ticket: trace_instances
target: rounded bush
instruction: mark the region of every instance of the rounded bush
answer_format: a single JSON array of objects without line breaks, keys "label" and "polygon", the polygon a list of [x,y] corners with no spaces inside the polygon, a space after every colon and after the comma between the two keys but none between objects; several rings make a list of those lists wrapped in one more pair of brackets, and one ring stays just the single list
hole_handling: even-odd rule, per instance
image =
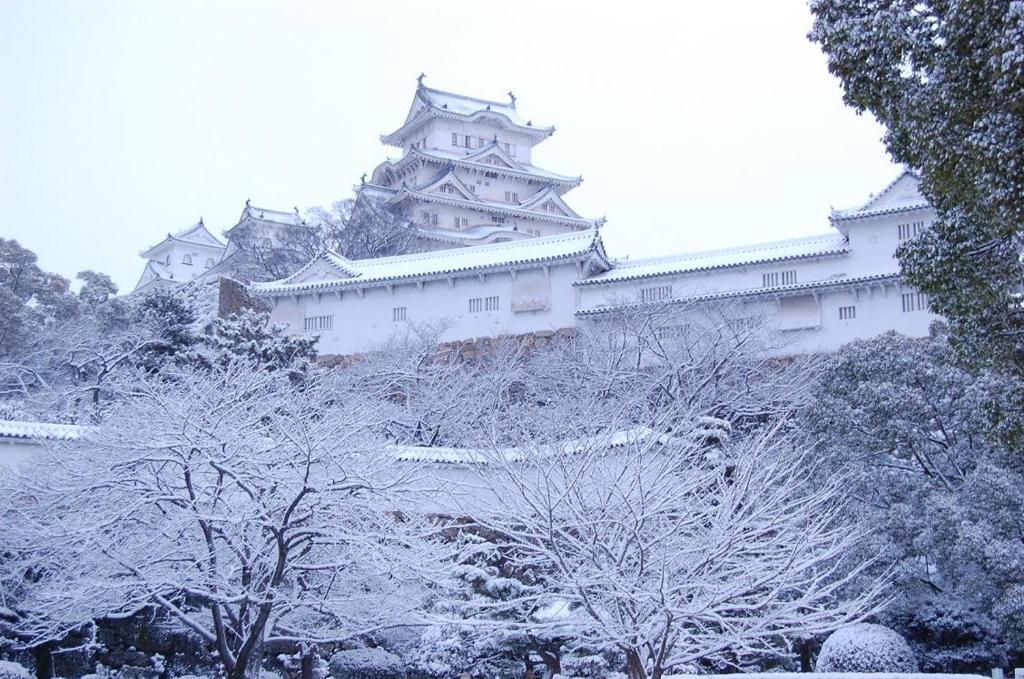
[{"label": "rounded bush", "polygon": [[32,679],[32,676],[28,670],[21,665],[17,663],[9,661],[0,661],[0,679]]},{"label": "rounded bush", "polygon": [[330,657],[329,664],[331,676],[335,679],[403,679],[405,675],[404,663],[398,656],[380,648],[359,648],[355,649],[338,651]]},{"label": "rounded bush", "polygon": [[892,672],[911,673],[919,671],[914,654],[905,640],[896,632],[881,625],[866,623],[859,623],[836,631],[824,642],[816,664],[816,672]]}]

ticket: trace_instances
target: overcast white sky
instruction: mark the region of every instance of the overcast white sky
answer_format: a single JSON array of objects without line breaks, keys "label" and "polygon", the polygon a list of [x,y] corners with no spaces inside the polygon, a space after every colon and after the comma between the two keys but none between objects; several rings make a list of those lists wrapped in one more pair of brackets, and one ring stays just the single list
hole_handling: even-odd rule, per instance
[{"label": "overcast white sky", "polygon": [[137,252],[203,216],[216,233],[234,224],[247,197],[260,206],[287,210],[347,198],[359,177],[396,150],[381,146],[378,137],[401,124],[421,70],[430,86],[498,99],[513,89],[522,114],[559,131],[535,150],[535,163],[560,173],[582,173],[586,181],[566,198],[584,216],[608,215],[604,238],[612,255],[655,255],[827,232],[829,207],[860,203],[898,173],[883,150],[879,125],[848,110],[819,50],[805,39],[812,20],[804,0],[532,2],[293,2],[0,0],[0,233],[38,252],[43,267],[70,276],[85,268],[105,271],[129,290],[143,267]]}]

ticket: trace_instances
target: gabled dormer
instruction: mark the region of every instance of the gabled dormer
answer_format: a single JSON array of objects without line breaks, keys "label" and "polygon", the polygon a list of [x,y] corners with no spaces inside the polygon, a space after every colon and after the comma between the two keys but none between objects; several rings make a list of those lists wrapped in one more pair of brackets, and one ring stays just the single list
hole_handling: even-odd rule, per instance
[{"label": "gabled dormer", "polygon": [[403,148],[412,145],[424,135],[424,128],[438,120],[457,121],[463,123],[483,123],[490,127],[512,131],[520,135],[534,145],[553,134],[554,127],[535,126],[532,120],[524,120],[517,111],[515,96],[509,93],[509,101],[499,101],[467,96],[428,87],[422,83],[424,76],[418,77],[418,85],[404,123],[397,130],[381,137],[382,143]]},{"label": "gabled dormer", "polygon": [[480,198],[469,188],[455,172],[454,166],[449,164],[417,190],[423,193],[445,196],[476,202],[481,202]]},{"label": "gabled dormer", "polygon": [[870,197],[868,201],[856,207],[844,209],[833,209],[830,216],[831,224],[845,235],[848,235],[848,226],[851,222],[879,216],[929,208],[930,204],[920,191],[920,176],[910,169],[906,169],[878,193]]},{"label": "gabled dormer", "polygon": [[582,219],[582,217],[566,204],[562,198],[557,192],[553,186],[548,185],[529,199],[521,204],[522,208],[535,212],[539,212],[552,215],[577,219]]}]

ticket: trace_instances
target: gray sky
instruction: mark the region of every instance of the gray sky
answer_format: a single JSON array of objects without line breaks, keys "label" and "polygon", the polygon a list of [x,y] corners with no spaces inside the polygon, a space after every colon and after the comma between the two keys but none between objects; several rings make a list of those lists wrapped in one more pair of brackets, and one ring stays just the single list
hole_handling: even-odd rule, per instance
[{"label": "gray sky", "polygon": [[547,2],[257,2],[0,0],[0,233],[38,252],[43,267],[70,276],[84,268],[108,272],[123,289],[132,287],[143,266],[137,252],[203,216],[215,233],[233,226],[247,197],[264,208],[303,208],[350,196],[359,176],[396,151],[381,145],[377,137],[402,123],[421,70],[430,86],[496,99],[512,88],[522,114],[559,130],[535,150],[535,164],[586,179],[566,200],[586,217],[608,216],[603,235],[612,255],[655,255],[827,232],[829,207],[861,202],[897,174],[880,143],[881,127],[847,108],[819,50],[805,39],[812,20],[804,0],[702,2],[629,1]]}]

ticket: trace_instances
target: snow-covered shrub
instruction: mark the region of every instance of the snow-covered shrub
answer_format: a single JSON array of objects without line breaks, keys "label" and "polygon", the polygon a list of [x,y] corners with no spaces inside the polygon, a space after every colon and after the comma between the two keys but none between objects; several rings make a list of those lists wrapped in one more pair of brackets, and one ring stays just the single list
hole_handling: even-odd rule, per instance
[{"label": "snow-covered shrub", "polygon": [[28,670],[21,665],[17,663],[9,661],[0,661],[0,679],[31,679],[31,675]]},{"label": "snow-covered shrub", "polygon": [[403,661],[399,657],[381,648],[361,648],[339,651],[332,655],[329,661],[331,676],[335,679],[403,679],[405,674]]},{"label": "snow-covered shrub", "polygon": [[918,671],[918,666],[911,648],[901,636],[892,630],[881,625],[866,623],[859,623],[836,631],[824,642],[816,664],[816,672],[897,672],[912,673]]}]

